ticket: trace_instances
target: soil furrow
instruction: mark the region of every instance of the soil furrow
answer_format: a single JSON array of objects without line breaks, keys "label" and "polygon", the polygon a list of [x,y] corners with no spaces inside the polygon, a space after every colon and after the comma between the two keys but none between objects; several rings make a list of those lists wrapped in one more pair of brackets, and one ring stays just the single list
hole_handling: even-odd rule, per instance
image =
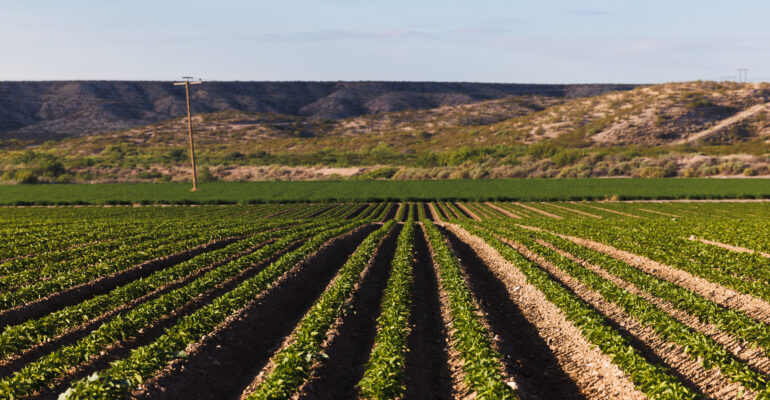
[{"label": "soil furrow", "polygon": [[444,210],[437,210],[433,203],[427,203],[430,213],[433,217],[432,220],[435,221],[440,221],[442,218],[447,220],[446,215],[443,211]]},{"label": "soil furrow", "polygon": [[391,219],[394,219],[397,214],[399,208],[399,204],[390,204],[387,212],[384,218],[383,217],[383,221],[387,221]]},{"label": "soil furrow", "polygon": [[309,257],[295,266],[268,290],[237,313],[229,317],[210,334],[201,341],[187,348],[188,357],[174,361],[131,395],[136,398],[165,399],[237,399],[259,371],[265,366],[275,351],[324,290],[329,282],[355,249],[377,225],[371,224],[330,241]]},{"label": "soil furrow", "polygon": [[299,246],[301,242],[296,242],[285,249],[262,262],[251,266],[237,275],[218,285],[214,288],[196,297],[191,301],[153,322],[140,330],[138,335],[123,341],[113,343],[97,355],[90,358],[89,362],[81,364],[71,369],[67,375],[54,381],[53,387],[46,389],[39,393],[39,399],[54,399],[73,382],[100,370],[107,368],[111,362],[128,357],[133,349],[150,344],[178,321],[216,298],[229,291],[242,282],[258,273],[274,260],[289,251]]},{"label": "soil furrow", "polygon": [[476,220],[480,220],[482,219],[479,215],[472,211],[462,203],[455,203],[455,204],[464,214],[472,219]]},{"label": "soil furrow", "polygon": [[552,203],[546,203],[552,207],[557,208],[562,210],[579,214],[585,216],[600,219],[604,218],[603,217],[598,215],[571,208],[559,205]]},{"label": "soil furrow", "polygon": [[414,286],[412,296],[412,307],[409,321],[410,331],[407,341],[409,351],[406,357],[406,399],[452,399],[453,385],[448,359],[448,333],[442,319],[437,277],[434,270],[428,247],[422,228],[418,226],[415,231],[415,258],[413,264],[413,272]]},{"label": "soil furrow", "polygon": [[631,214],[622,212],[607,208],[599,207],[583,203],[576,203],[582,206],[606,212],[624,216],[640,219],[644,218],[643,217],[636,215]]},{"label": "soil furrow", "polygon": [[363,204],[361,205],[345,215],[342,219],[351,219],[355,218],[365,210],[369,205],[367,204]]},{"label": "soil furrow", "polygon": [[314,368],[307,383],[301,388],[299,398],[310,399],[333,399],[354,398],[357,392],[356,385],[363,376],[365,365],[369,358],[377,329],[376,321],[379,314],[382,297],[390,272],[390,264],[395,252],[397,237],[402,225],[397,225],[384,239],[375,254],[372,262],[363,273],[361,280],[355,289],[353,297],[346,308],[346,312],[331,329],[329,335],[330,339],[324,346],[324,353],[329,357]]},{"label": "soil furrow", "polygon": [[770,253],[760,251],[756,251],[751,249],[727,244],[700,238],[696,238],[690,235],[689,240],[698,241],[702,243],[712,245],[726,249],[731,251],[745,253],[754,254],[756,253],[761,255],[764,257],[770,258]]},{"label": "soil furrow", "polygon": [[449,238],[451,248],[460,261],[470,287],[474,294],[489,326],[497,350],[502,354],[506,372],[513,377],[523,398],[554,399],[580,399],[584,397],[575,383],[561,368],[553,352],[534,326],[525,318],[521,310],[508,294],[505,285],[497,279],[487,265],[469,245],[463,242],[451,231],[444,229],[444,235]]},{"label": "soil furrow", "polygon": [[669,302],[653,295],[591,263],[585,261],[569,253],[559,249],[549,243],[538,240],[539,243],[580,264],[628,291],[645,299],[690,328],[709,336],[735,356],[756,370],[765,374],[770,374],[770,358],[759,347],[752,346],[743,340],[722,331],[714,325],[700,322],[697,317],[675,307]]},{"label": "soil furrow", "polygon": [[546,211],[533,207],[523,204],[519,202],[514,202],[514,204],[533,212],[552,218],[557,219],[563,219],[563,217],[555,214],[550,213]]},{"label": "soil furrow", "polygon": [[[690,290],[702,296],[723,306],[742,311],[753,318],[766,323],[770,323],[770,304],[760,299],[746,294],[740,293],[728,288],[693,275],[686,271],[657,262],[643,256],[638,255],[601,243],[586,239],[566,235],[556,234],[584,247],[601,252],[619,260],[623,261],[645,272]],[[528,229],[538,229],[540,228],[524,227]]]},{"label": "soil furrow", "polygon": [[81,302],[95,296],[106,293],[118,287],[140,278],[145,277],[155,272],[172,266],[188,260],[198,255],[222,248],[246,237],[242,236],[233,238],[219,239],[188,250],[142,263],[114,273],[108,276],[102,277],[47,296],[37,300],[0,312],[0,330],[8,325],[18,324],[27,320],[41,317],[47,314]]},{"label": "soil furrow", "polygon": [[633,384],[617,366],[604,354],[584,338],[580,330],[569,322],[555,305],[547,300],[542,292],[527,282],[526,276],[483,240],[452,224],[443,224],[446,228],[454,233],[458,238],[471,247],[492,272],[498,281],[503,284],[508,295],[529,323],[533,325],[557,359],[562,369],[575,383],[586,398],[597,399],[646,399],[645,395],[636,389]]},{"label": "soil furrow", "polygon": [[493,204],[489,202],[484,203],[491,208],[511,218],[521,219],[522,218],[520,215],[516,214],[509,210],[507,210],[503,208]]},{"label": "soil furrow", "polygon": [[681,346],[664,340],[651,328],[642,324],[617,305],[604,299],[599,293],[592,290],[576,279],[571,276],[549,261],[519,243],[503,240],[519,252],[545,270],[562,284],[601,313],[624,333],[630,335],[637,341],[633,344],[647,357],[660,359],[667,366],[674,370],[676,376],[688,386],[714,399],[735,399],[739,393],[743,392],[749,398],[753,398],[756,393],[746,390],[742,385],[731,382],[724,376],[718,368],[707,370],[696,360],[692,359]]},{"label": "soil furrow", "polygon": [[[418,203],[418,207],[422,207],[425,214],[425,217],[431,221],[436,220],[435,214],[433,209],[430,205],[430,203]],[[418,216],[415,216],[415,219],[418,219]]]},{"label": "soil furrow", "polygon": [[69,330],[41,344],[0,361],[0,378],[4,377],[42,356],[58,349],[76,342],[112,319],[116,316],[127,312],[146,302],[151,301],[171,291],[181,287],[208,272],[227,263],[257,250],[269,242],[264,242],[245,251],[197,270],[191,274],[143,296],[120,306]]}]

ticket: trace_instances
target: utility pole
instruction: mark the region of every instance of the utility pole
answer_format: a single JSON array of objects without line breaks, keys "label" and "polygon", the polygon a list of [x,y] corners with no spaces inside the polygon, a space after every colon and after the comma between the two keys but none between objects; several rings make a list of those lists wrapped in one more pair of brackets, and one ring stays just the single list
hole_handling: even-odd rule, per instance
[{"label": "utility pole", "polygon": [[738,69],[740,80],[742,82],[748,82],[748,69],[744,68],[740,68],[742,69]]},{"label": "utility pole", "polygon": [[195,158],[193,134],[192,129],[191,113],[189,91],[189,85],[202,84],[202,80],[191,81],[192,77],[181,77],[185,81],[179,82],[174,82],[174,86],[185,86],[186,98],[189,137],[190,151],[190,155],[192,170],[193,187],[190,191],[197,191],[197,179]]}]

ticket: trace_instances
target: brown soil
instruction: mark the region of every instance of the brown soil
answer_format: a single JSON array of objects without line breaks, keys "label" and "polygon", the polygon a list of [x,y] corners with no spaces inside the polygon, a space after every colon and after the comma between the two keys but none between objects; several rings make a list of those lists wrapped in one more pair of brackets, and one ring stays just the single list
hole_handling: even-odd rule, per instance
[{"label": "brown soil", "polygon": [[420,400],[425,399],[452,399],[453,384],[448,362],[448,332],[442,319],[437,278],[434,271],[427,244],[421,227],[417,225],[415,232],[415,258],[413,264],[414,287],[411,300],[412,306],[409,323],[411,329],[407,341],[409,351],[406,358],[406,399]]},{"label": "brown soil", "polygon": [[541,214],[548,217],[556,219],[564,219],[561,216],[547,212],[543,210],[533,207],[517,202],[513,203],[530,211]]},{"label": "brown soil", "polygon": [[41,344],[32,347],[15,355],[9,356],[0,361],[0,378],[6,376],[38,358],[53,351],[76,342],[104,324],[113,319],[116,315],[125,313],[143,303],[154,300],[164,294],[181,287],[208,272],[231,261],[251,253],[268,243],[264,242],[245,251],[218,262],[199,269],[187,276],[101,315],[71,329]]},{"label": "brown soil", "polygon": [[425,217],[431,221],[436,220],[435,211],[430,204],[431,203],[420,203],[417,207],[422,207],[425,214]]},{"label": "brown soil", "polygon": [[681,216],[669,213],[662,212],[648,209],[642,208],[637,208],[637,210],[660,215],[677,218],[681,218]]},{"label": "brown soil", "polygon": [[462,203],[455,203],[456,206],[469,217],[472,219],[476,220],[480,220],[482,219],[479,215],[472,211]]},{"label": "brown soil", "polygon": [[433,203],[427,203],[428,208],[433,217],[432,220],[434,221],[438,221],[442,219],[446,219],[446,215],[444,213],[440,208],[437,210]]},{"label": "brown soil", "polygon": [[476,212],[474,213],[484,219],[487,218],[493,218],[499,215],[494,211],[484,206],[481,203],[475,202],[468,205]]},{"label": "brown soil", "polygon": [[694,330],[708,335],[731,353],[756,370],[766,374],[770,374],[770,358],[760,348],[749,345],[743,340],[721,331],[714,325],[700,322],[698,318],[673,306],[670,302],[666,301],[640,289],[634,285],[611,274],[596,265],[589,263],[546,242],[537,241],[541,244],[549,248],[589,269],[622,288],[638,296],[642,297],[685,325]]},{"label": "brown soil", "polygon": [[526,276],[517,268],[506,260],[493,248],[483,240],[472,235],[458,226],[450,224],[443,224],[461,240],[469,245],[489,268],[499,282],[503,284],[508,295],[529,323],[533,325],[557,359],[561,368],[574,382],[585,397],[593,399],[646,399],[645,395],[635,389],[634,385],[612,361],[584,338],[580,330],[570,323],[556,306],[547,300],[542,292],[527,282]]},{"label": "brown soil", "polygon": [[754,254],[755,253],[762,255],[764,257],[770,258],[770,253],[763,252],[737,246],[735,246],[723,243],[695,237],[691,236],[689,240],[699,241],[703,243],[720,247],[731,251],[738,252]]},{"label": "brown soil", "polygon": [[601,219],[604,218],[598,215],[594,214],[593,214],[579,210],[567,207],[552,203],[545,203],[552,207],[557,208],[562,210],[579,214],[584,216]]},{"label": "brown soil", "polygon": [[696,360],[692,358],[686,353],[684,348],[661,338],[653,329],[642,324],[615,304],[604,299],[599,293],[592,290],[576,279],[567,274],[554,264],[520,244],[506,241],[510,245],[523,255],[537,264],[584,301],[603,314],[621,332],[631,336],[635,339],[634,346],[647,358],[654,362],[660,359],[667,366],[674,369],[677,377],[687,385],[710,398],[719,399],[735,399],[739,392],[744,392],[747,398],[753,398],[756,393],[746,390],[739,384],[733,383],[723,376],[718,368],[707,370]]},{"label": "brown soil", "polygon": [[635,218],[643,218],[643,217],[636,215],[626,213],[607,208],[599,207],[583,203],[578,203],[582,206],[606,212],[624,216]]},{"label": "brown soil", "polygon": [[34,301],[5,310],[0,313],[0,329],[6,326],[20,323],[30,319],[35,319],[68,306],[76,304],[94,296],[106,293],[133,280],[147,276],[155,272],[188,260],[200,254],[222,248],[243,238],[243,237],[216,240],[179,253],[145,262],[101,278],[96,279],[50,295]]},{"label": "brown soil", "polygon": [[430,265],[433,270],[433,274],[437,277],[437,282],[438,296],[440,308],[441,326],[444,326],[447,333],[446,340],[447,365],[450,372],[452,387],[452,395],[446,398],[463,399],[473,399],[474,393],[464,380],[464,373],[462,369],[463,362],[459,352],[451,345],[453,332],[452,325],[452,319],[450,313],[448,295],[441,285],[441,281],[439,269],[435,262],[435,254],[427,238],[427,234],[423,229],[423,235],[427,245],[431,258]]},{"label": "brown soil", "polygon": [[88,362],[79,365],[69,370],[66,375],[55,380],[51,386],[43,390],[40,394],[40,398],[54,399],[74,381],[88,376],[94,372],[107,368],[111,362],[128,357],[133,349],[149,344],[165,333],[166,329],[174,325],[181,319],[207,304],[214,299],[231,290],[245,280],[255,275],[284,253],[290,251],[298,246],[300,242],[296,242],[287,248],[260,263],[253,265],[210,290],[196,297],[191,301],[176,309],[141,329],[138,335],[123,341],[116,342],[107,347],[96,356],[92,356]]},{"label": "brown soil", "polygon": [[520,394],[525,398],[552,399],[582,399],[583,396],[575,383],[561,368],[556,357],[546,342],[538,333],[538,329],[525,318],[521,310],[511,298],[504,284],[497,279],[489,267],[469,245],[461,241],[452,231],[444,230],[445,236],[449,239],[452,250],[461,263],[469,286],[474,294],[489,326],[490,333],[493,337],[496,349],[503,355],[503,361],[506,371],[517,384]]},{"label": "brown soil", "polygon": [[354,250],[376,226],[371,224],[332,240],[304,261],[297,264],[266,291],[238,312],[229,317],[202,340],[187,348],[188,357],[174,361],[133,393],[132,397],[159,399],[212,399],[239,398],[242,391],[249,383],[253,377],[267,362],[275,350],[325,289],[327,283]]},{"label": "brown soil", "polygon": [[770,323],[770,304],[760,299],[733,290],[693,275],[686,271],[657,262],[645,257],[621,250],[605,244],[581,238],[564,235],[558,235],[582,246],[604,253],[629,264],[646,272],[690,290],[708,299],[728,308],[739,310],[744,312],[753,318],[766,323]]},{"label": "brown soil", "polygon": [[300,391],[299,398],[312,399],[331,399],[354,398],[357,392],[356,385],[364,375],[365,365],[369,358],[377,330],[377,324],[383,292],[386,286],[390,272],[391,261],[395,252],[397,237],[402,225],[397,225],[383,240],[375,253],[372,261],[363,273],[352,297],[346,304],[346,312],[330,331],[329,338],[322,351],[329,357],[315,367],[308,381]]},{"label": "brown soil", "polygon": [[343,219],[352,219],[356,217],[364,211],[369,205],[370,204],[362,204],[349,213],[344,216]]},{"label": "brown soil", "polygon": [[384,218],[383,217],[383,221],[387,221],[395,218],[400,207],[398,204],[390,204],[387,212]]},{"label": "brown soil", "polygon": [[468,213],[466,208],[460,206],[460,203],[454,202],[450,204],[452,204],[456,207],[452,209],[452,210],[457,217],[463,219],[473,219],[473,218],[470,213]]},{"label": "brown soil", "polygon": [[521,219],[522,217],[510,211],[493,204],[489,202],[484,203],[484,204],[491,208],[508,217],[517,219]]}]

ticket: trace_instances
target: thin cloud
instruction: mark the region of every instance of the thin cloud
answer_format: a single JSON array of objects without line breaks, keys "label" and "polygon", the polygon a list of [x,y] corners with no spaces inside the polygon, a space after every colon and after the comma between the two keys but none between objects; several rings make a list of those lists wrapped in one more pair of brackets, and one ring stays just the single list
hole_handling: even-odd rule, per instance
[{"label": "thin cloud", "polygon": [[607,11],[600,10],[586,9],[574,9],[576,10],[571,10],[567,11],[567,14],[571,15],[584,16],[606,16],[611,15],[611,13]]}]

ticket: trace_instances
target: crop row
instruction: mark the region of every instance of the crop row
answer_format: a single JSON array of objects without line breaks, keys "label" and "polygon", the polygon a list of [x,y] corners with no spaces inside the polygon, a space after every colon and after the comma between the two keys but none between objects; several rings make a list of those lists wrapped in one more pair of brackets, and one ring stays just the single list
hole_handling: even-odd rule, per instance
[{"label": "crop row", "polygon": [[[362,224],[359,222],[352,222],[342,226],[332,226],[311,231],[314,236],[298,248],[282,256],[252,277],[244,281],[232,290],[218,297],[205,306],[182,318],[151,344],[134,349],[130,356],[113,363],[108,369],[102,371],[97,375],[75,382],[63,397],[72,399],[93,398],[120,398],[149,378],[171,361],[184,355],[185,348],[190,344],[198,341],[226,319],[252,301],[288,270],[333,238]],[[264,259],[268,251],[272,254],[284,248],[294,241],[308,234],[298,234],[259,249],[252,255],[244,257],[226,265],[229,275]],[[221,268],[209,273],[201,279],[218,272]]]},{"label": "crop row", "polygon": [[540,290],[548,300],[559,308],[567,319],[580,329],[586,339],[611,358],[614,364],[627,373],[633,383],[650,398],[657,399],[697,399],[697,394],[684,385],[665,368],[651,363],[632,345],[628,339],[610,325],[605,317],[555,280],[544,270],[498,238],[497,234],[505,238],[505,233],[491,226],[465,221],[460,224],[471,233],[483,239],[526,276],[527,282]]},{"label": "crop row", "polygon": [[615,304],[641,323],[653,329],[662,339],[679,345],[684,348],[691,358],[698,361],[707,369],[717,366],[721,371],[723,376],[752,390],[762,390],[766,388],[766,376],[753,371],[749,366],[738,359],[705,334],[694,330],[670,316],[654,304],[619,287],[614,283],[602,277],[593,271],[538,243],[529,236],[533,233],[519,228],[512,227],[500,231],[508,238],[522,244],[530,250],[544,257],[572,277],[578,280],[601,295],[607,301]]},{"label": "crop row", "polygon": [[503,377],[500,356],[493,348],[489,338],[489,333],[482,323],[473,296],[464,279],[461,268],[438,229],[432,222],[424,219],[423,224],[438,272],[440,284],[447,295],[449,312],[451,319],[451,334],[453,348],[459,353],[463,366],[464,377],[469,386],[480,399],[511,399],[517,397],[511,387],[507,385]]},{"label": "crop row", "polygon": [[391,265],[391,274],[388,280],[383,296],[380,315],[377,320],[377,333],[375,337],[373,349],[363,377],[358,385],[362,397],[375,399],[390,398],[402,398],[405,390],[405,368],[409,328],[408,324],[410,313],[413,280],[412,273],[412,260],[414,244],[414,225],[412,221],[413,208],[410,206],[410,217],[405,224],[397,239],[397,245]]}]

